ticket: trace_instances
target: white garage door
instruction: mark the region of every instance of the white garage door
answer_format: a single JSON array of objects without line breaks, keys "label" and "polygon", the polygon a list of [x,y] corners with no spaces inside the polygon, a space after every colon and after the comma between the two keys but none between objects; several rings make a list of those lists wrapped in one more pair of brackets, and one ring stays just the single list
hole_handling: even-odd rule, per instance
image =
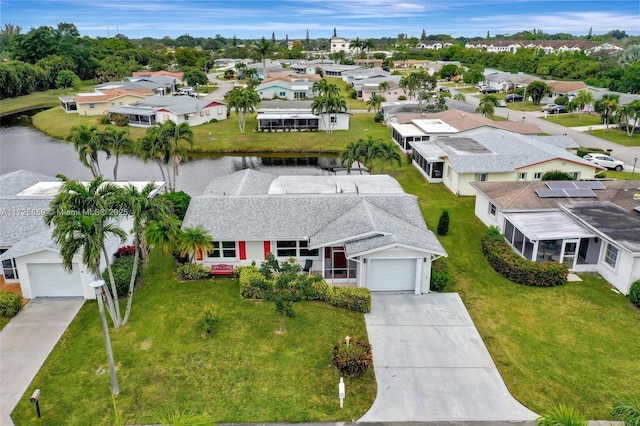
[{"label": "white garage door", "polygon": [[370,259],[369,289],[372,291],[415,291],[415,285],[416,259]]},{"label": "white garage door", "polygon": [[56,297],[83,296],[78,265],[73,265],[74,272],[70,273],[65,271],[61,264],[49,264],[45,263],[41,264],[32,263],[26,265],[29,273],[29,279],[34,297]]}]

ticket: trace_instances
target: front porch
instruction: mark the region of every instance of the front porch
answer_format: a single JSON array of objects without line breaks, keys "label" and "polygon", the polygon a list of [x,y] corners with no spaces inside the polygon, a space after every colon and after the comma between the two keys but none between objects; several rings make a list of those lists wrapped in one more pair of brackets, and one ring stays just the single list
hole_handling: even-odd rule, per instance
[{"label": "front porch", "polygon": [[539,212],[535,213],[521,213],[505,214],[504,236],[514,250],[527,259],[539,262],[557,262],[564,263],[571,271],[593,271],[597,265],[602,242],[595,234],[571,220],[561,212]]}]

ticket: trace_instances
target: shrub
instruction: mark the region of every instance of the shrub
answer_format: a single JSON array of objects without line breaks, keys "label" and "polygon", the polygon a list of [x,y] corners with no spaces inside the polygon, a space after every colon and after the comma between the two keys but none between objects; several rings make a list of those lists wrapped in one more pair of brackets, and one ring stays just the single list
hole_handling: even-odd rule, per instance
[{"label": "shrub", "polygon": [[211,333],[214,327],[220,320],[218,311],[216,306],[205,306],[200,319],[200,323],[207,333]]},{"label": "shrub", "polygon": [[407,98],[405,95],[402,95],[398,96],[398,100],[400,101],[404,101],[408,99]]},{"label": "shrub", "polygon": [[631,302],[635,305],[639,307],[640,307],[640,280],[636,280],[638,281],[633,282],[630,288],[628,297]]},{"label": "shrub", "polygon": [[[111,267],[114,277],[117,293],[119,297],[127,296],[130,283],[131,275],[133,270],[134,258],[133,256],[125,256],[114,259]],[[103,280],[109,285],[110,281],[106,267],[102,275]],[[139,279],[142,266],[141,267],[142,262],[138,261],[138,269],[136,277]]]},{"label": "shrub", "polygon": [[110,125],[111,123],[111,119],[109,115],[108,114],[103,116],[100,119],[100,123],[106,125]]},{"label": "shrub", "polygon": [[447,234],[448,233],[449,225],[449,215],[447,210],[444,210],[441,215],[437,226],[437,231],[438,235],[443,236]]},{"label": "shrub", "polygon": [[379,123],[383,122],[384,120],[384,114],[380,111],[379,111],[375,114],[374,118],[374,122]]},{"label": "shrub", "polygon": [[536,426],[554,426],[558,425],[573,426],[587,426],[588,422],[584,418],[576,409],[561,404],[552,406],[551,410],[540,417],[536,420]]},{"label": "shrub", "polygon": [[134,256],[136,248],[132,245],[127,245],[129,246],[120,246],[114,254],[114,258],[118,258],[126,256]]},{"label": "shrub", "polygon": [[180,279],[187,280],[197,280],[205,278],[210,275],[210,271],[203,266],[197,263],[186,263],[177,268],[178,274]]},{"label": "shrub", "polygon": [[373,363],[372,348],[370,344],[363,341],[353,341],[349,343],[345,342],[336,342],[334,345],[332,360],[333,364],[337,367],[341,375],[347,377],[358,377],[370,367]]},{"label": "shrub", "polygon": [[576,152],[576,155],[583,157],[587,154],[592,153],[599,153],[603,152],[602,150],[597,148],[579,147]]},{"label": "shrub", "polygon": [[249,299],[266,299],[273,286],[272,281],[264,277],[255,266],[243,267],[240,273],[240,278],[239,282],[240,288],[240,294],[242,298]]},{"label": "shrub", "polygon": [[483,253],[494,270],[506,278],[514,282],[525,285],[534,286],[557,286],[565,283],[568,275],[568,269],[565,264],[557,262],[549,262],[541,263],[525,259],[513,251],[502,235],[496,235],[494,230],[489,230],[482,239],[481,244]]},{"label": "shrub", "polygon": [[22,298],[19,294],[11,292],[0,292],[0,316],[10,318],[14,317],[19,312],[22,307]]},{"label": "shrub", "polygon": [[447,265],[443,259],[438,259],[432,263],[432,269],[430,281],[430,289],[433,291],[439,292],[443,290],[448,284],[450,279],[448,274]]},{"label": "shrub", "polygon": [[128,117],[124,115],[120,114],[115,115],[110,118],[113,120],[114,125],[121,127],[128,125],[129,121]]},{"label": "shrub", "polygon": [[573,180],[572,176],[569,174],[565,172],[563,172],[559,170],[553,170],[555,171],[550,171],[543,174],[541,178],[542,181],[548,181],[569,180]]},{"label": "shrub", "polygon": [[344,287],[329,286],[327,294],[327,302],[333,306],[345,308],[353,311],[365,313],[370,312],[371,306],[371,295],[370,290],[366,288]]},{"label": "shrub", "polygon": [[173,209],[174,214],[182,221],[184,218],[187,209],[191,199],[191,197],[183,191],[176,192],[171,192],[165,193],[159,196],[168,199],[172,203]]}]

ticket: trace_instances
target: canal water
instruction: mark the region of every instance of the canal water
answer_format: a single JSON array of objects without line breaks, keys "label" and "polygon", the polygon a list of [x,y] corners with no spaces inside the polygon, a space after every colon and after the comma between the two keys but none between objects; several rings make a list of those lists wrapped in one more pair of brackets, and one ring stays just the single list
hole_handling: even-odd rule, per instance
[{"label": "canal water", "polygon": [[[92,180],[91,170],[82,165],[72,144],[49,137],[30,126],[28,118],[24,118],[10,121],[4,120],[0,130],[0,174],[24,169],[52,176],[63,174],[75,180]],[[320,175],[344,173],[337,158],[307,156],[301,157],[273,156],[214,156],[198,155],[184,159],[180,166],[176,184],[177,190],[182,190],[193,196],[201,194],[212,179],[246,168],[251,168],[275,175]],[[146,163],[135,156],[120,156],[118,172],[118,180],[138,181],[162,181],[162,176],[158,165],[153,162]],[[113,179],[114,156],[108,159],[103,153],[99,160],[101,171],[107,179]]]}]

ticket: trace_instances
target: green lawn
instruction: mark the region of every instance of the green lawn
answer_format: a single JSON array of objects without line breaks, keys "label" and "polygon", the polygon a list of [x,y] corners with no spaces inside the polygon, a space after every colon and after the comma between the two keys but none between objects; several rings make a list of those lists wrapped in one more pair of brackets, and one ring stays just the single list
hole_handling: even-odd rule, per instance
[{"label": "green lawn", "polygon": [[[31,94],[14,98],[9,98],[0,100],[0,116],[15,114],[25,111],[29,111],[42,108],[50,108],[59,105],[59,96],[71,95],[78,92],[74,89],[69,90],[63,89],[53,89],[42,92],[35,92]],[[84,81],[79,90],[83,92],[89,91],[93,91],[93,81]]]},{"label": "green lawn", "polygon": [[628,146],[635,147],[640,146],[640,134],[636,133],[631,137],[632,138],[628,137],[625,131],[621,131],[613,128],[610,128],[608,132],[603,129],[601,130],[595,130],[589,133],[601,138],[624,146]]},{"label": "green lawn", "polygon": [[447,262],[455,284],[446,290],[459,292],[510,391],[519,401],[538,413],[545,411],[553,404],[563,403],[574,407],[591,419],[607,419],[615,396],[626,394],[640,397],[638,382],[638,361],[640,357],[640,340],[637,332],[640,319],[640,311],[632,307],[626,298],[612,291],[607,283],[597,276],[582,275],[584,281],[553,288],[536,288],[514,284],[495,273],[480,252],[480,239],[487,228],[474,216],[474,197],[454,197],[442,184],[426,184],[416,169],[405,168],[390,173],[402,183],[406,191],[417,195],[429,229],[435,229],[442,210],[448,209],[450,217],[449,235],[439,238],[449,254]]},{"label": "green lawn", "polygon": [[[602,124],[599,116],[595,116],[587,114],[583,114],[580,118],[580,114],[548,114],[545,120],[567,127],[593,126]],[[539,118],[544,118],[543,116]]]},{"label": "green lawn", "polygon": [[[323,131],[315,132],[268,133],[252,131],[258,125],[254,115],[247,120],[245,134],[241,134],[235,112],[231,114],[230,119],[198,126],[192,128],[195,145],[194,152],[227,153],[252,153],[275,152],[304,153],[322,153],[337,154],[349,143],[368,136],[391,141],[390,129],[374,122],[374,112],[354,114],[350,116],[350,130],[333,131],[331,135]],[[82,117],[75,114],[66,114],[60,107],[37,113],[33,118],[34,126],[50,136],[65,140],[72,127],[83,124],[94,125],[99,128],[106,127],[100,123],[100,117]],[[130,127],[131,136],[136,139],[144,135],[146,129]]]},{"label": "green lawn", "polygon": [[[367,339],[364,315],[318,302],[302,302],[295,305],[296,317],[284,320],[289,333],[277,336],[278,319],[273,303],[241,300],[237,281],[225,278],[179,284],[174,278],[172,259],[154,255],[142,286],[136,294],[130,324],[124,329],[110,332],[120,389],[116,402],[124,424],[156,424],[176,412],[203,414],[213,423],[347,421],[358,419],[371,406],[376,394],[375,375],[371,369],[358,379],[346,379],[347,398],[343,409],[339,408],[337,389],[339,374],[331,362],[333,343],[347,336]],[[12,414],[15,425],[114,425],[114,414],[110,394],[109,373],[95,374],[99,368],[107,369],[105,350],[96,302],[87,302],[53,351]],[[221,320],[213,334],[208,334],[197,327],[203,306],[214,303],[219,309]],[[41,405],[43,417],[39,420],[28,398],[37,387],[42,390]]]}]

